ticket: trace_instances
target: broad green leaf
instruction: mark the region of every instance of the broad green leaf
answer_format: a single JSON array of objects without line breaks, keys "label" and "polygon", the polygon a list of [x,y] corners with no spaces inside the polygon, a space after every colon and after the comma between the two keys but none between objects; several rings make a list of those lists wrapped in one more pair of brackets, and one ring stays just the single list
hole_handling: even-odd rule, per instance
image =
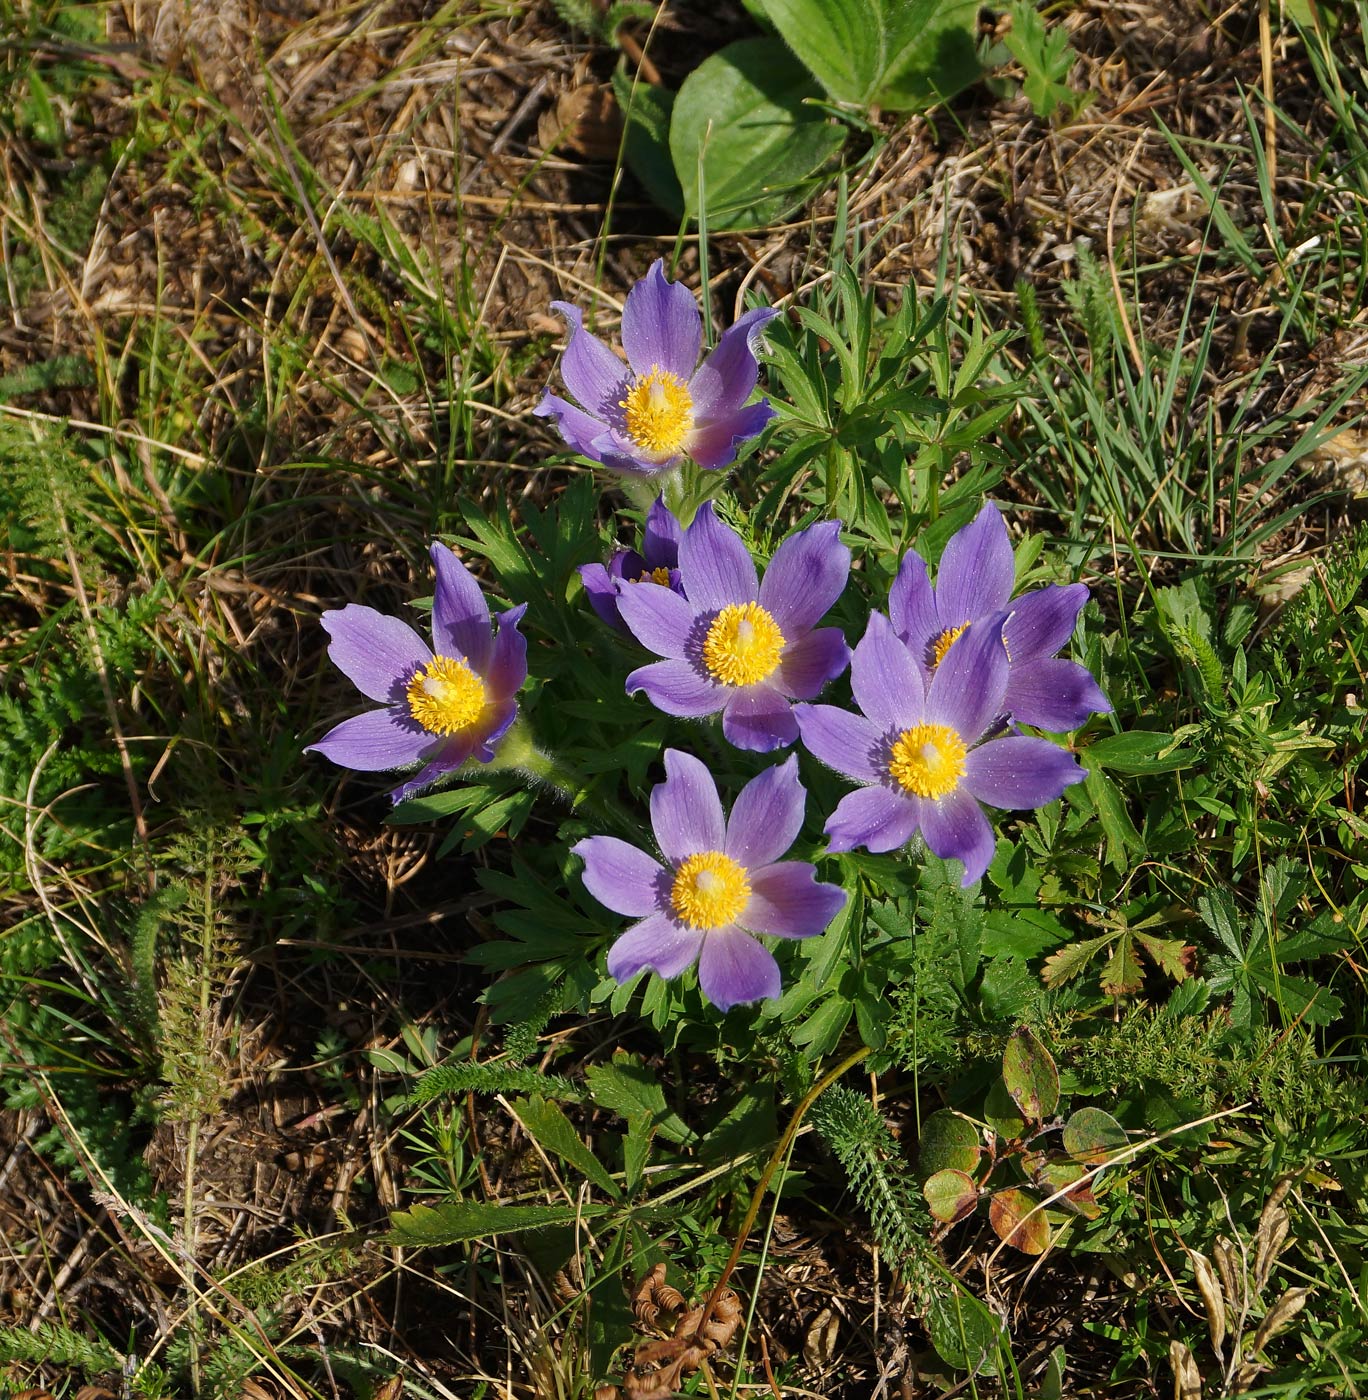
[{"label": "broad green leaf", "polygon": [[1006,1341],[1003,1325],[985,1305],[971,1294],[951,1275],[947,1275],[938,1287],[933,1287],[917,1299],[935,1351],[949,1366],[975,1374],[994,1374],[997,1369],[997,1358]]},{"label": "broad green leaf", "polygon": [[[1044,1162],[1036,1172],[1035,1178],[1039,1186],[1049,1195],[1080,1181],[1087,1174],[1085,1168],[1077,1164],[1065,1162]],[[1086,1219],[1096,1219],[1102,1212],[1096,1200],[1090,1182],[1075,1187],[1053,1204],[1068,1207]]]},{"label": "broad green leaf", "polygon": [[600,1218],[610,1210],[609,1205],[596,1203],[516,1206],[470,1201],[451,1201],[438,1206],[417,1205],[391,1216],[390,1223],[395,1242],[408,1245],[443,1246],[479,1239],[572,1224],[576,1221]]},{"label": "broad green leaf", "polygon": [[804,99],[820,95],[809,75],[777,39],[761,38],[736,41],[706,60],[684,82],[676,98],[670,128],[670,151],[683,193],[685,212],[696,219],[702,206],[712,229],[770,224],[802,202],[808,192],[804,181],[841,148],[846,134],[820,110],[804,104]]},{"label": "broad green leaf", "polygon": [[628,166],[654,202],[674,218],[682,217],[684,197],[670,154],[669,133],[676,94],[667,89],[640,80],[635,85],[620,68],[614,72],[612,80],[615,95],[625,121],[624,155]]},{"label": "broad green leaf", "polygon": [[1037,1202],[1018,1188],[1010,1188],[993,1195],[989,1209],[990,1222],[1001,1240],[1026,1254],[1039,1255],[1048,1247],[1050,1239],[1050,1226],[1044,1211],[1037,1209]]},{"label": "broad green leaf", "polygon": [[1130,731],[1125,733],[1103,737],[1080,751],[1080,758],[1088,769],[1099,768],[1130,774],[1148,774],[1168,772],[1191,765],[1196,757],[1191,750],[1175,749],[1173,735],[1142,731]]},{"label": "broad green leaf", "polygon": [[954,1223],[964,1218],[974,1210],[978,1197],[977,1188],[972,1178],[965,1172],[954,1169],[944,1169],[933,1174],[924,1184],[923,1192],[932,1215],[943,1223]]},{"label": "broad green leaf", "polygon": [[972,1122],[952,1110],[941,1110],[932,1114],[924,1121],[918,1147],[918,1163],[920,1171],[928,1177],[948,1168],[970,1173],[978,1167],[982,1151],[978,1129]]},{"label": "broad green leaf", "polygon": [[1050,1053],[1027,1027],[1019,1027],[1009,1038],[1003,1057],[1003,1080],[1008,1092],[1028,1122],[1040,1123],[1053,1114],[1059,1101],[1059,1079],[1057,1067]]},{"label": "broad green leaf", "polygon": [[1093,1166],[1106,1162],[1127,1145],[1128,1138],[1124,1129],[1111,1115],[1099,1108],[1088,1106],[1076,1110],[1066,1122],[1063,1131],[1063,1145],[1066,1152],[1078,1162]]},{"label": "broad green leaf", "polygon": [[642,1180],[649,1156],[651,1140],[654,1131],[650,1115],[642,1112],[628,1116],[628,1129],[624,1144],[625,1185],[629,1195],[634,1195]]},{"label": "broad green leaf", "polygon": [[620,1187],[597,1157],[586,1145],[559,1106],[537,1095],[513,1102],[513,1109],[527,1131],[546,1152],[560,1158],[616,1200],[621,1194]]},{"label": "broad green leaf", "polygon": [[976,80],[982,70],[976,51],[978,0],[764,0],[767,16],[832,99],[854,104],[900,110],[923,108],[952,96]]},{"label": "broad green leaf", "polygon": [[686,1124],[667,1107],[663,1089],[649,1069],[622,1056],[609,1063],[592,1066],[588,1069],[586,1076],[592,1098],[599,1107],[609,1109],[630,1120],[635,1115],[648,1114],[656,1132],[668,1140],[683,1143],[694,1136]]},{"label": "broad green leaf", "polygon": [[984,1118],[1000,1137],[1009,1141],[1019,1139],[1025,1131],[1026,1121],[1022,1116],[1019,1108],[1000,1075],[990,1087],[985,1099]]}]

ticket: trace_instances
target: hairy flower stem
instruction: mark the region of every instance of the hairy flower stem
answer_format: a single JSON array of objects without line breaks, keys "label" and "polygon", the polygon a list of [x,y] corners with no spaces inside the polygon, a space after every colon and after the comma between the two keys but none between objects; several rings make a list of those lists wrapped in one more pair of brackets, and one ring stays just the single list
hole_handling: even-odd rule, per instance
[{"label": "hairy flower stem", "polygon": [[776,1172],[786,1157],[808,1112],[821,1094],[851,1069],[870,1055],[872,1048],[865,1046],[848,1056],[813,1085],[798,1104],[788,1125],[775,1147],[760,1177],[726,1263],[702,1310],[694,1335],[698,1337],[711,1318],[713,1310],[727,1286],[758,1218],[764,1197]]},{"label": "hairy flower stem", "polygon": [[598,822],[611,826],[635,839],[640,835],[639,824],[631,820],[619,807],[596,796],[588,779],[564,762],[538,749],[526,724],[520,717],[507,733],[487,771],[510,771],[519,773],[533,791],[547,790],[573,809],[587,812]]}]

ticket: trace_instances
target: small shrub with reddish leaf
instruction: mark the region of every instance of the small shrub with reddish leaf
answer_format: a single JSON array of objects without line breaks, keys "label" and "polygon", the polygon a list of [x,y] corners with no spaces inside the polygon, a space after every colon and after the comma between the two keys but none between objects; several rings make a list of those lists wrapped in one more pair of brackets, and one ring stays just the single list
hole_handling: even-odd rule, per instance
[{"label": "small shrub with reddish leaf", "polygon": [[923,1126],[919,1147],[919,1167],[924,1177],[923,1192],[933,1217],[948,1226],[967,1218],[986,1200],[989,1222],[1000,1239],[1025,1253],[1039,1255],[1050,1246],[1054,1227],[1072,1218],[1095,1219],[1102,1213],[1096,1197],[1105,1167],[1118,1159],[1128,1145],[1127,1133],[1110,1114],[1094,1106],[1082,1106],[1065,1118],[1060,1115],[1059,1072],[1051,1054],[1031,1030],[1021,1026],[1007,1040],[1001,1075],[986,1093],[981,1119],[948,1109],[930,1115]]}]

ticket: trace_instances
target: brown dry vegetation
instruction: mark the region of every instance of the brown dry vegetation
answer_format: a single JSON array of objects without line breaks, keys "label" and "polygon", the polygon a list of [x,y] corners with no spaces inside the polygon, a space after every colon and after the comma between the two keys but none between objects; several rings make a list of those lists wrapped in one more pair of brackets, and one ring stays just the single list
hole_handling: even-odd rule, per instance
[{"label": "brown dry vegetation", "polygon": [[[330,688],[318,612],[354,600],[389,608],[426,585],[421,548],[453,496],[553,499],[564,474],[541,465],[561,445],[529,412],[553,368],[560,324],[546,312],[553,297],[591,300],[610,323],[629,285],[676,240],[590,126],[556,136],[574,95],[605,81],[616,55],[578,42],[549,4],[123,0],[109,6],[106,44],[62,55],[96,75],[69,107],[59,156],[12,133],[4,148],[4,274],[25,292],[0,330],[0,377],[73,355],[92,371],[11,399],[3,413],[25,424],[64,420],[113,473],[119,496],[96,521],[137,571],[95,580],[97,608],[170,582],[177,600],[143,693],[117,715],[128,744],[159,734],[153,778],[133,785],[140,839],[149,848],[187,825],[189,811],[232,824],[257,805],[263,732],[272,745],[276,799],[308,801],[294,753],[301,714],[325,725],[351,703]],[[287,1394],[300,1349],[375,1348],[438,1393],[550,1395],[573,1369],[558,1286],[512,1246],[441,1257],[376,1248],[366,1236],[414,1185],[403,1112],[384,1107],[399,1083],[368,1052],[404,1050],[400,1027],[436,1028],[442,1049],[479,1053],[478,976],[459,960],[484,924],[461,864],[433,858],[442,833],[391,830],[369,783],[314,772],[330,839],[294,856],[341,894],[315,914],[305,892],[283,937],[269,872],[226,858],[212,880],[224,981],[188,1032],[214,1047],[202,1113],[170,1113],[150,1135],[145,1161],[172,1213],[158,1225],[103,1185],[61,1176],[29,1145],[63,1121],[51,1094],[0,1115],[0,1324],[91,1323],[155,1356],[196,1308],[206,1329],[250,1326],[243,1272],[288,1269],[289,1362],[266,1346],[254,1393]],[[1337,248],[1353,199],[1325,191],[1318,161],[1332,124],[1302,50],[1286,33],[1261,46],[1256,3],[1211,14],[1183,0],[1081,0],[1066,19],[1091,105],[1057,129],[1034,118],[1023,99],[976,90],[935,116],[880,119],[888,144],[853,173],[848,202],[878,288],[934,290],[944,257],[961,318],[1011,323],[1019,277],[1035,284],[1048,330],[1064,325],[1081,240],[1117,278],[1133,337],[1171,344],[1200,264],[1192,325],[1213,305],[1224,312],[1203,393],[1218,404],[1241,391],[1280,320],[1271,277],[1217,256],[1210,214],[1159,125],[1185,138],[1237,224],[1255,230],[1267,219],[1251,150],[1253,134],[1275,140],[1274,217],[1290,230],[1314,192],[1317,214],[1303,235]],[[795,1378],[783,1394],[914,1396],[953,1393],[856,1217],[841,1231],[797,1208],[777,1220],[751,1347]],[[1167,1377],[1108,1381],[1129,1316],[1129,1262],[1052,1257],[1039,1269],[997,1261],[985,1278],[986,1243],[972,1239],[952,1263],[1010,1315],[1028,1388],[1057,1341],[1069,1345],[1072,1394],[1159,1393]],[[787,226],[714,239],[710,296],[728,321],[755,280],[781,305],[823,276],[835,205],[828,193]],[[1256,414],[1268,417],[1325,390],[1368,354],[1330,266],[1312,336],[1262,380]],[[738,5],[670,5],[652,37],[650,57],[669,83],[747,23]],[[3,632],[20,636],[73,597],[73,580],[11,553]],[[475,1190],[537,1179],[520,1131],[495,1107],[475,1128],[485,1153]],[[82,907],[96,930],[106,903],[137,892],[107,888],[98,870],[46,868],[44,897]],[[1343,504],[1307,516],[1265,545],[1266,568],[1306,558],[1338,529]],[[73,179],[118,146],[108,183],[85,192],[81,247],[68,246]],[[165,743],[167,715],[189,689],[215,721]],[[620,1032],[607,1024],[556,1029],[579,1053]],[[0,922],[35,914],[40,895],[9,891]],[[1269,77],[1285,123],[1266,129],[1257,95]],[[193,1212],[179,1220],[193,1122]],[[347,1247],[345,1268],[299,1236]],[[1361,461],[1342,440],[1335,469],[1362,473]],[[696,282],[698,260],[686,245],[680,275]],[[470,859],[501,861],[497,841]]]}]

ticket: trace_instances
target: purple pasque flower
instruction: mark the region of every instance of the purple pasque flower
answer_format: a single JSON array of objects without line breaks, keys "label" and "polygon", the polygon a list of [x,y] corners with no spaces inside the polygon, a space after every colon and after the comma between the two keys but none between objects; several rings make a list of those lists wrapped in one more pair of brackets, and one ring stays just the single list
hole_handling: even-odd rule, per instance
[{"label": "purple pasque flower", "polygon": [[[889,614],[894,630],[931,674],[971,623],[1007,609],[1014,582],[1014,560],[1006,525],[996,506],[988,501],[972,522],[956,532],[946,544],[933,587],[924,560],[913,550],[904,557],[889,595]],[[1057,733],[1077,729],[1093,713],[1108,713],[1112,707],[1089,671],[1080,664],[1054,655],[1068,642],[1089,592],[1085,584],[1051,585],[1024,595],[1013,602],[1001,635],[1010,664],[1003,709],[1013,720]]]},{"label": "purple pasque flower", "polygon": [[887,852],[905,844],[919,829],[935,855],[962,861],[965,887],[980,879],[994,854],[995,836],[979,804],[1021,809],[1045,805],[1087,775],[1072,754],[1044,738],[1016,735],[997,737],[1010,666],[1001,640],[1005,613],[975,620],[925,682],[925,669],[877,611],[852,656],[851,684],[861,715],[830,706],[801,705],[794,709],[805,746],[822,762],[864,785],[843,798],[825,826],[831,852],[844,852],[860,845],[873,852]]},{"label": "purple pasque flower", "polygon": [[660,497],[648,510],[640,553],[634,550],[620,550],[611,557],[607,565],[594,563],[580,566],[578,571],[591,605],[601,620],[619,631],[628,631],[619,612],[617,582],[632,583],[647,581],[665,586],[682,596],[678,559],[682,528]]},{"label": "purple pasque flower", "polygon": [[665,279],[663,261],[658,259],[628,294],[621,319],[626,365],[600,340],[582,327],[582,311],[568,302],[551,303],[569,324],[570,336],[561,361],[562,378],[578,406],[547,390],[534,414],[554,419],[567,443],[578,453],[619,472],[648,477],[658,475],[687,455],[705,469],[721,469],[735,460],[738,444],[759,434],[775,413],[765,398],[749,405],[760,372],[754,349],[760,331],[779,311],[763,307],[746,313],[726,331],[701,365],[702,321],[696,298],[683,284]]},{"label": "purple pasque flower", "polygon": [[679,562],[683,596],[651,582],[618,587],[618,607],[628,628],[643,645],[665,659],[634,670],[626,680],[629,695],[643,689],[657,708],[671,715],[698,718],[721,712],[724,737],[738,748],[765,752],[792,743],[799,735],[790,702],[815,698],[824,685],[844,671],[851,656],[840,629],[814,627],[840,595],[847,581],[851,555],[839,538],[840,522],[821,522],[792,535],[779,546],[761,583],[749,552],[741,539],[715,516],[711,503],[704,503],[680,542]]},{"label": "purple pasque flower", "polygon": [[323,613],[322,622],[330,637],[329,658],[366,697],[382,705],[342,722],[304,752],[319,752],[338,765],[361,771],[384,771],[422,762],[425,767],[390,793],[395,804],[411,797],[473,756],[487,764],[517,714],[515,695],[527,677],[526,640],[518,629],[526,604],[498,614],[496,635],[491,635],[489,609],[474,578],[450,549],[435,541],[429,550],[437,573],[432,610],[432,648],[405,622],[356,603]]},{"label": "purple pasque flower", "polygon": [[780,968],[755,935],[805,939],[822,933],[844,905],[847,896],[841,887],[817,882],[811,863],[779,860],[799,834],[807,795],[798,778],[796,755],[766,770],[743,787],[726,818],[712,776],[701,761],[678,750],[665,750],[666,781],[653,789],[650,800],[652,828],[663,861],[618,838],[593,835],[572,848],[585,862],[583,880],[593,897],[613,911],[639,919],[615,941],[608,953],[608,972],[623,983],[647,967],[668,980],[697,962],[704,995],[723,1012],[738,1004],[780,995]]}]

